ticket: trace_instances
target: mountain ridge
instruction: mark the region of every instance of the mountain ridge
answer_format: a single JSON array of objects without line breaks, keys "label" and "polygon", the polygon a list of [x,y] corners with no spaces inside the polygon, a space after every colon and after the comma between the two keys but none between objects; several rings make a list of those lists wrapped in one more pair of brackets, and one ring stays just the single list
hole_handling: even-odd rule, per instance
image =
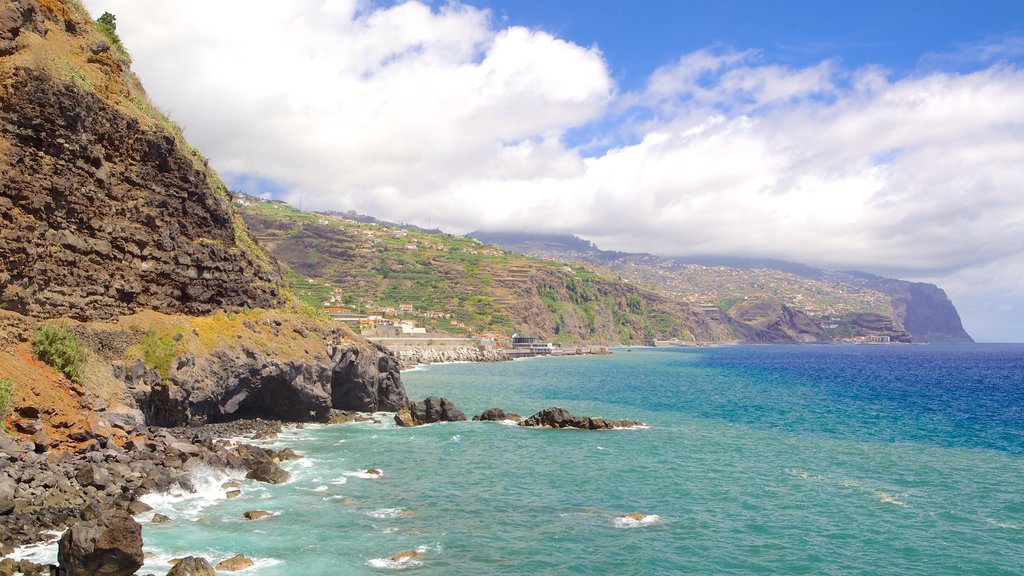
[{"label": "mountain ridge", "polygon": [[627,273],[631,266],[646,265],[662,268],[676,266],[702,266],[727,268],[741,270],[770,269],[816,281],[862,287],[885,294],[891,299],[891,309],[894,319],[913,336],[913,342],[974,342],[963,327],[958,312],[942,289],[932,284],[887,278],[860,271],[833,271],[816,268],[798,263],[772,259],[704,256],[688,257],[666,257],[649,254],[602,250],[593,243],[572,234],[538,234],[517,232],[475,231],[467,236],[507,249],[560,261],[584,261],[606,266]]}]

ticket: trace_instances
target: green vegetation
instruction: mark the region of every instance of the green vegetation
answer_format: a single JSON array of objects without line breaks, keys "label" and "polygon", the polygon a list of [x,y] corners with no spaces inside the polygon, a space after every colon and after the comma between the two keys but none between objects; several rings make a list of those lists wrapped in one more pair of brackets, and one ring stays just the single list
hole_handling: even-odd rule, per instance
[{"label": "green vegetation", "polygon": [[87,352],[84,345],[70,329],[64,326],[43,325],[38,328],[33,337],[31,344],[33,352],[37,358],[62,373],[72,381],[79,381],[82,375],[82,371],[87,357]]},{"label": "green vegetation", "polygon": [[96,28],[108,41],[113,49],[116,56],[123,62],[127,64],[131,64],[131,59],[130,55],[124,46],[116,31],[116,16],[109,12],[104,12],[96,21]]},{"label": "green vegetation", "polygon": [[170,335],[160,336],[155,330],[151,329],[144,333],[139,344],[145,365],[156,369],[162,379],[167,380],[170,374],[170,369],[172,362],[179,352],[178,342]]},{"label": "green vegetation", "polygon": [[[0,378],[0,427],[7,418],[13,405],[14,396],[13,398],[14,389],[12,380],[9,378]],[[7,431],[4,426],[4,431]]]}]

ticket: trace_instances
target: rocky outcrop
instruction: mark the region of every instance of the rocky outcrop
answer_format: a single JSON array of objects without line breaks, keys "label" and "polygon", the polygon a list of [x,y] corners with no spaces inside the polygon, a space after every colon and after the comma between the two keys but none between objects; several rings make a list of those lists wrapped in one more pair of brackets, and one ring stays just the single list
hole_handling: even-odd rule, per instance
[{"label": "rocky outcrop", "polygon": [[173,426],[189,422],[221,422],[239,419],[266,418],[297,422],[329,420],[333,410],[375,411],[395,410],[408,403],[395,358],[380,346],[352,345],[329,345],[318,359],[307,358],[284,360],[250,348],[217,350],[200,360],[190,354],[174,360],[167,381],[141,361],[129,365],[114,365],[114,375],[125,383],[139,407],[141,421],[150,425]]},{"label": "rocky outcrop", "polygon": [[608,420],[583,416],[574,416],[566,409],[559,407],[551,407],[540,411],[520,422],[519,426],[530,427],[571,428],[589,430],[596,430],[622,428],[630,428],[644,425],[640,422],[629,420]]},{"label": "rocky outcrop", "polygon": [[454,362],[496,362],[512,360],[510,356],[501,350],[484,350],[474,347],[465,346],[456,348],[441,350],[422,347],[415,347],[407,349],[395,350],[395,355],[398,359],[402,370],[418,365]]},{"label": "rocky outcrop", "polygon": [[396,424],[403,427],[409,427],[438,422],[463,421],[467,419],[464,413],[460,410],[448,399],[430,396],[423,401],[407,405],[398,410],[395,416]]},{"label": "rocky outcrop", "polygon": [[496,408],[490,408],[472,418],[473,421],[513,421],[520,422],[522,419],[520,415],[513,413],[507,413],[503,410],[495,407]]},{"label": "rocky outcrop", "polygon": [[[203,160],[169,129],[170,123],[145,103],[145,95],[122,61],[116,60],[83,11],[70,3],[46,2],[52,7],[41,11],[33,0],[18,0],[0,13],[0,182],[0,306],[34,317],[106,318],[145,309],[203,315],[218,308],[273,307],[284,301],[281,274],[277,264],[256,245],[233,209],[227,192]],[[28,54],[43,32],[47,48]],[[46,19],[55,20],[55,26],[40,25]],[[89,45],[106,49],[91,53]]]},{"label": "rocky outcrop", "polygon": [[382,346],[373,343],[373,349],[363,348],[333,349],[328,351],[332,361],[331,394],[332,406],[337,409],[372,412],[397,410],[409,402],[401,382],[399,366],[395,357]]},{"label": "rocky outcrop", "polygon": [[141,527],[126,511],[114,509],[106,511],[97,519],[80,521],[64,532],[60,539],[58,547],[58,556],[60,568],[69,576],[91,576],[95,574],[114,576],[127,576],[135,573],[143,564],[143,557]]}]

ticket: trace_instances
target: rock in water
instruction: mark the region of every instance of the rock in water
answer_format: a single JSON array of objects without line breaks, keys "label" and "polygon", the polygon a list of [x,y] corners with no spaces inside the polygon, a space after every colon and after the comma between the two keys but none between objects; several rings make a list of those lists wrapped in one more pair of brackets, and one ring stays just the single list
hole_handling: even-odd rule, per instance
[{"label": "rock in water", "polygon": [[402,407],[396,414],[395,421],[397,425],[406,427],[445,421],[465,421],[467,416],[448,399],[431,396],[426,398],[423,402],[419,402]]},{"label": "rock in water", "polygon": [[511,420],[519,422],[523,419],[517,414],[504,412],[501,408],[495,408],[489,408],[479,415],[473,417],[473,421],[502,421]]},{"label": "rock in water", "polygon": [[532,427],[571,428],[589,430],[609,429],[642,426],[641,422],[629,420],[606,420],[599,418],[593,418],[585,416],[574,416],[566,409],[559,407],[550,407],[540,411],[520,422],[519,426]]},{"label": "rock in water", "polygon": [[135,573],[143,564],[143,559],[141,526],[124,510],[114,509],[103,512],[99,519],[79,522],[64,532],[58,544],[58,558],[60,566],[68,576],[90,576],[96,574],[107,576],[127,576]]},{"label": "rock in water", "polygon": [[246,476],[246,478],[252,479],[273,484],[279,484],[285,482],[290,478],[290,474],[281,468],[271,460],[265,460],[254,466]]},{"label": "rock in water", "polygon": [[406,551],[399,552],[391,556],[391,560],[395,562],[403,562],[421,555],[421,553],[416,550],[404,550]]},{"label": "rock in water", "polygon": [[244,518],[251,520],[257,520],[268,517],[273,516],[270,512],[259,510],[252,511],[248,511],[244,513]]},{"label": "rock in water", "polygon": [[215,570],[205,558],[189,556],[182,559],[172,567],[166,576],[216,576]]},{"label": "rock in water", "polygon": [[237,555],[235,556],[220,562],[215,566],[216,570],[223,571],[236,571],[245,569],[253,566],[254,562],[250,559],[242,555]]}]

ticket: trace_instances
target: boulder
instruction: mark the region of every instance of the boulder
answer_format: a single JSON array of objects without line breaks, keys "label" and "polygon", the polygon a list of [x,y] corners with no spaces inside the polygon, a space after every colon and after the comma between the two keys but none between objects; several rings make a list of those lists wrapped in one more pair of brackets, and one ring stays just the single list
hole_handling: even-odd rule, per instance
[{"label": "boulder", "polygon": [[79,470],[75,478],[82,487],[91,486],[100,489],[105,488],[110,482],[110,475],[106,468],[93,464],[88,464]]},{"label": "boulder", "polygon": [[281,468],[270,459],[260,462],[247,473],[246,478],[273,484],[279,484],[287,481],[290,477],[289,473]]},{"label": "boulder", "polygon": [[504,421],[511,420],[519,422],[523,419],[517,414],[504,412],[501,408],[489,408],[480,414],[473,417],[473,421]]},{"label": "boulder", "polygon": [[172,522],[171,518],[165,515],[159,513],[155,513],[150,521],[150,522],[156,524],[166,524]]},{"label": "boulder", "polygon": [[102,574],[106,576],[127,576],[135,573],[143,564],[143,557],[141,527],[125,510],[111,509],[103,512],[98,519],[78,522],[64,532],[58,544],[58,558],[60,566],[68,576],[87,576],[95,574]]},{"label": "boulder", "polygon": [[240,554],[217,563],[215,567],[217,571],[234,571],[243,570],[253,566],[254,562],[250,559]]},{"label": "boulder", "polygon": [[205,558],[188,556],[179,560],[165,576],[216,576],[215,570]]},{"label": "boulder", "polygon": [[0,477],[0,515],[7,515],[14,511],[15,505],[15,495],[17,487],[17,483],[12,479],[8,477]]},{"label": "boulder", "polygon": [[141,501],[136,500],[129,503],[127,507],[128,512],[133,515],[138,515],[146,512],[152,510],[152,507],[145,503]]},{"label": "boulder", "polygon": [[465,421],[467,416],[448,399],[430,396],[423,401],[405,406],[396,413],[395,420],[397,425],[405,427],[421,425],[430,423],[450,421]]},{"label": "boulder", "polygon": [[232,489],[225,492],[225,497],[228,499],[233,499],[237,498],[241,496],[241,489]]},{"label": "boulder", "polygon": [[252,520],[258,520],[264,518],[273,516],[273,514],[269,512],[260,510],[246,511],[243,516],[247,519]]}]

